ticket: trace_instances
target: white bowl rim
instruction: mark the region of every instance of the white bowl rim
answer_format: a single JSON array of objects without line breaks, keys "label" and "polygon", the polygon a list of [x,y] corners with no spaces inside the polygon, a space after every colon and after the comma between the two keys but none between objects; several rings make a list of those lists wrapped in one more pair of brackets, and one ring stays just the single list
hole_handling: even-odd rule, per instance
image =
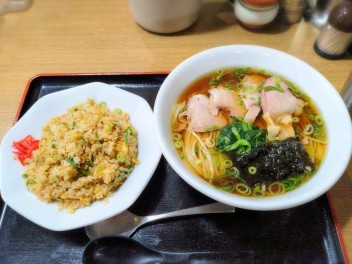
[{"label": "white bowl rim", "polygon": [[[166,78],[159,91],[155,102],[154,109],[156,132],[159,143],[164,156],[171,166],[181,178],[194,188],[211,198],[223,203],[246,209],[264,211],[285,209],[297,206],[309,202],[322,195],[326,192],[337,182],[344,172],[350,160],[352,149],[352,140],[350,136],[352,133],[351,119],[341,97],[335,89],[325,77],[312,67],[305,62],[289,54],[271,48],[252,45],[227,45],[208,49],[200,52],[190,57],[179,64],[174,69]],[[202,61],[203,57],[212,58],[222,52],[254,52],[266,54],[273,56],[279,56],[294,64],[298,64],[311,74],[325,84],[324,91],[329,93],[329,99],[336,103],[334,111],[339,111],[339,119],[342,124],[340,128],[345,130],[340,133],[345,136],[344,148],[340,148],[338,163],[334,168],[333,176],[327,179],[324,184],[305,195],[294,197],[298,190],[303,188],[307,183],[298,189],[279,196],[267,198],[251,198],[234,195],[218,190],[194,174],[187,168],[183,165],[180,165],[180,160],[175,159],[175,150],[171,151],[168,145],[170,144],[163,133],[163,128],[162,119],[165,111],[163,108],[163,100],[169,93],[168,86],[172,85],[177,79],[180,74],[184,74],[183,70],[193,64]],[[330,137],[327,152],[333,147],[337,152],[337,146],[331,146]],[[209,70],[194,77],[194,80],[203,75],[212,71]],[[311,181],[319,174],[323,173],[321,167]],[[288,200],[280,198],[284,197],[294,196]],[[234,63],[233,67],[237,67],[236,63]],[[331,131],[328,131],[329,136]],[[246,65],[250,67],[253,65]],[[304,90],[304,87],[300,87]]]}]

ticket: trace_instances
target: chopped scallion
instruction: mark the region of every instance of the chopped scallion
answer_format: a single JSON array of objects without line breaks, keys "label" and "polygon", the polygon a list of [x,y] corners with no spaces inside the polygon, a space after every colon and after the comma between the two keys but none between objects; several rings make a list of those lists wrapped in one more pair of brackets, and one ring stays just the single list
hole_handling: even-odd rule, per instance
[{"label": "chopped scallion", "polygon": [[181,148],[183,146],[183,142],[180,140],[174,142],[174,146],[177,148]]},{"label": "chopped scallion", "polygon": [[233,164],[231,160],[227,159],[228,160],[224,160],[223,163],[223,167],[226,168],[230,168],[234,165]]},{"label": "chopped scallion", "polygon": [[252,191],[253,196],[259,198],[263,197],[265,196],[265,192],[258,188],[254,188]]},{"label": "chopped scallion", "polygon": [[82,174],[86,176],[86,175],[90,174],[90,170],[85,170],[81,169],[78,171]]},{"label": "chopped scallion", "polygon": [[182,137],[183,136],[179,133],[174,133],[172,134],[173,140],[177,141],[175,140],[180,140]]},{"label": "chopped scallion", "polygon": [[310,135],[314,132],[314,128],[312,124],[307,124],[305,127],[304,131],[302,132],[306,135]]},{"label": "chopped scallion", "polygon": [[126,158],[126,156],[124,155],[117,155],[117,161],[121,163],[124,162],[125,162]]},{"label": "chopped scallion", "polygon": [[324,124],[324,120],[323,119],[320,115],[316,115],[315,117],[315,121],[317,125],[322,126]]},{"label": "chopped scallion", "polygon": [[247,185],[243,183],[237,183],[235,187],[236,191],[241,194],[244,195],[248,196],[249,195],[251,194],[251,188]]},{"label": "chopped scallion", "polygon": [[292,122],[296,123],[299,122],[299,118],[297,117],[293,117],[292,120]]},{"label": "chopped scallion", "polygon": [[70,163],[72,167],[76,167],[74,168],[78,167],[79,164],[75,162],[73,158],[71,157],[67,158],[66,161]]},{"label": "chopped scallion", "polygon": [[257,168],[253,166],[251,166],[248,168],[248,172],[253,175],[254,174],[257,172]]},{"label": "chopped scallion", "polygon": [[119,108],[116,108],[112,111],[117,114],[121,114],[122,112],[123,111]]}]

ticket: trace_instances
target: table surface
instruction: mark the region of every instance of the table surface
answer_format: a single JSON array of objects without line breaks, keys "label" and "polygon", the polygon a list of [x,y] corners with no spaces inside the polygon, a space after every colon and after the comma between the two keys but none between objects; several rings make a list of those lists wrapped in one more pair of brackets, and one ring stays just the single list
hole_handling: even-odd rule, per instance
[{"label": "table surface", "polygon": [[[254,31],[243,28],[236,20],[231,7],[223,0],[203,0],[201,15],[194,25],[182,32],[164,35],[150,33],[144,30],[134,21],[129,10],[128,1],[107,0],[103,1],[86,0],[78,1],[63,0],[59,1],[36,0],[27,11],[7,14],[0,17],[0,140],[12,126],[27,82],[34,76],[43,73],[98,73],[105,72],[169,72],[178,64],[190,56],[203,50],[221,45],[240,44],[262,45],[289,53],[308,63],[326,77],[338,91],[342,89],[352,69],[352,56],[334,62],[317,56],[313,49],[314,42],[321,30],[303,20],[298,24],[286,25],[275,22],[269,28]],[[350,259],[352,258],[352,162],[350,162],[348,169],[339,181],[329,192],[338,222],[341,228],[346,248]]]}]

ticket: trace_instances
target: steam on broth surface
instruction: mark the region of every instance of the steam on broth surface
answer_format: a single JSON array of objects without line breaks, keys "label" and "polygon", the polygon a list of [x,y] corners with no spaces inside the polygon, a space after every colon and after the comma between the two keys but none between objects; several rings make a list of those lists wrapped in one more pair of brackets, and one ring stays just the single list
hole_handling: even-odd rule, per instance
[{"label": "steam on broth surface", "polygon": [[249,68],[234,68],[220,70],[201,77],[184,90],[173,109],[171,127],[174,145],[180,156],[190,169],[194,171],[197,175],[217,188],[232,193],[247,196],[264,197],[282,194],[298,187],[311,178],[320,165],[326,150],[326,131],[324,121],[311,99],[300,89],[292,83],[280,76],[261,70]]}]

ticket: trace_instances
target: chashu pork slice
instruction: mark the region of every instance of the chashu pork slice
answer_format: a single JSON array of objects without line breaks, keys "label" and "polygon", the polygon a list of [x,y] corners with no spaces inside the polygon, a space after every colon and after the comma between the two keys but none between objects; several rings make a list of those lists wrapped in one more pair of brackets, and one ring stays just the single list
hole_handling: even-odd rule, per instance
[{"label": "chashu pork slice", "polygon": [[196,132],[204,132],[219,129],[227,125],[228,121],[227,120],[221,111],[210,103],[210,99],[204,95],[198,94],[191,97],[189,101],[186,114],[189,122],[189,130]]},{"label": "chashu pork slice", "polygon": [[221,86],[217,87],[219,88],[214,88],[209,90],[210,98],[210,103],[215,107],[219,109],[223,109],[229,111],[231,116],[239,117],[243,117],[245,115],[246,111],[245,107],[239,103],[237,99],[239,98],[235,91],[227,89]]},{"label": "chashu pork slice", "polygon": [[[298,99],[294,96],[290,92],[286,83],[282,81],[278,83],[283,90],[283,91],[274,90],[266,91],[263,88],[261,95],[261,101],[263,113],[269,112],[271,117],[275,120],[277,117],[289,114],[289,115],[298,114],[302,113],[302,109],[304,104],[302,100]],[[273,78],[268,78],[263,87],[267,87],[271,86],[275,87],[275,82]]]}]

